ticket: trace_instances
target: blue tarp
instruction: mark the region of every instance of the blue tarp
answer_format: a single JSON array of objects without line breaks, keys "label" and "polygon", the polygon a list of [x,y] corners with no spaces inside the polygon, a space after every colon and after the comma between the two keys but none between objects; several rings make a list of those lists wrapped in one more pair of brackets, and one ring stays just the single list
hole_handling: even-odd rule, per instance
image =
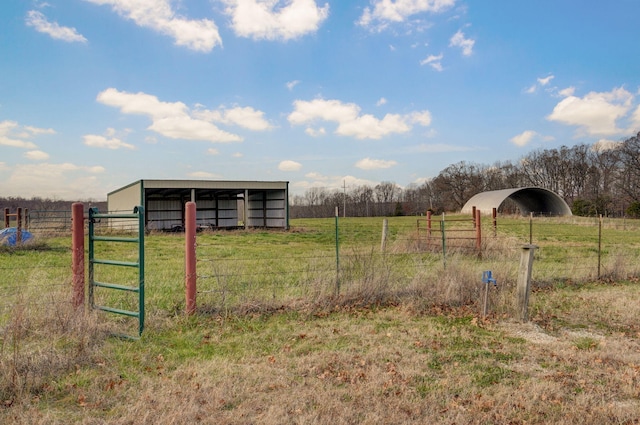
[{"label": "blue tarp", "polygon": [[[15,246],[17,241],[17,227],[11,227],[0,230],[0,244],[7,246]],[[33,238],[33,236],[29,231],[21,230],[21,241],[26,242]]]}]

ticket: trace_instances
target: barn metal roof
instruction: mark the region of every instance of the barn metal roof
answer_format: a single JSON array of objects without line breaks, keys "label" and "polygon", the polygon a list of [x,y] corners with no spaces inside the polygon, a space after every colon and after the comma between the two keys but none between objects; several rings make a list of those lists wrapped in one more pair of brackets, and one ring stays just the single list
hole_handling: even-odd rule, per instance
[{"label": "barn metal roof", "polygon": [[561,197],[552,191],[538,187],[522,187],[524,188],[505,189],[478,193],[469,199],[462,209],[461,213],[471,213],[474,206],[483,213],[489,213],[495,208],[499,208],[502,203],[507,199],[511,199],[519,208],[523,216],[531,213],[545,215],[572,215],[571,209]]},{"label": "barn metal roof", "polygon": [[243,190],[247,189],[251,190],[288,189],[288,181],[234,181],[212,180],[191,180],[161,179],[142,179],[108,193],[108,195],[118,192],[133,185],[137,185],[141,183],[145,189],[200,189]]}]

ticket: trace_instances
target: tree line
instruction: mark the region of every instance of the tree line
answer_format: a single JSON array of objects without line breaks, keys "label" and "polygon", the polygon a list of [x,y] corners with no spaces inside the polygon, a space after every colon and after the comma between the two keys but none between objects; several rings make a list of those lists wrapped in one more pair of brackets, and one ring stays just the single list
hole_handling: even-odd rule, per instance
[{"label": "tree line", "polygon": [[[339,207],[340,215],[361,217],[368,216],[418,215],[430,210],[435,213],[459,211],[473,195],[486,191],[532,186],[545,188],[554,192],[565,200],[575,215],[590,216],[598,215],[640,217],[640,133],[621,142],[610,144],[597,143],[592,145],[580,144],[571,147],[563,146],[559,148],[535,150],[515,162],[509,161],[485,165],[462,161],[448,166],[435,177],[419,185],[413,183],[404,189],[393,182],[385,181],[374,186],[364,185],[341,190],[316,187],[310,188],[302,195],[292,196],[290,210],[291,217],[332,217],[335,213],[335,208]],[[517,207],[512,202],[504,202],[500,209],[502,213],[517,213]]]}]

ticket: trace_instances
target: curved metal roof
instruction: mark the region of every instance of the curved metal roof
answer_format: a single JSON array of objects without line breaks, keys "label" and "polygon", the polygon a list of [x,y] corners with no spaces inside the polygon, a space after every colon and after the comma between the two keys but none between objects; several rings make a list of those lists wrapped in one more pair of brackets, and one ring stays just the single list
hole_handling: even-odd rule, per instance
[{"label": "curved metal roof", "polygon": [[572,215],[571,210],[565,201],[557,194],[549,190],[537,187],[526,187],[524,188],[506,189],[479,193],[470,198],[460,211],[463,213],[471,213],[473,205],[482,212],[487,213],[500,206],[506,199],[510,199],[515,202],[521,211],[522,215],[529,215],[530,213],[546,215]]}]

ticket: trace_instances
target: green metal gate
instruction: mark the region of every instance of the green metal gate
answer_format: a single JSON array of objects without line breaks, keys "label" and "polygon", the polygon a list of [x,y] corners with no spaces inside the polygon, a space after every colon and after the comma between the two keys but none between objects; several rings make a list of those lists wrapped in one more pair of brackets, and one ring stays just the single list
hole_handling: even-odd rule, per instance
[{"label": "green metal gate", "polygon": [[[115,213],[99,213],[97,208],[89,208],[89,244],[88,248],[89,254],[89,303],[91,308],[116,314],[138,318],[138,337],[143,333],[145,312],[144,305],[144,210],[143,206],[136,206],[131,214]],[[113,290],[137,293],[138,310],[134,311],[105,305],[99,305],[95,303],[95,288],[104,288]],[[137,286],[131,286],[108,282],[103,282],[95,279],[95,268],[98,264],[117,267],[138,268]],[[126,243],[137,244],[137,261],[132,262],[109,259],[101,259],[95,258],[95,242],[106,243]],[[95,235],[95,223],[105,218],[110,225],[115,220],[129,220],[134,221],[137,228],[137,237],[109,236]]]}]

